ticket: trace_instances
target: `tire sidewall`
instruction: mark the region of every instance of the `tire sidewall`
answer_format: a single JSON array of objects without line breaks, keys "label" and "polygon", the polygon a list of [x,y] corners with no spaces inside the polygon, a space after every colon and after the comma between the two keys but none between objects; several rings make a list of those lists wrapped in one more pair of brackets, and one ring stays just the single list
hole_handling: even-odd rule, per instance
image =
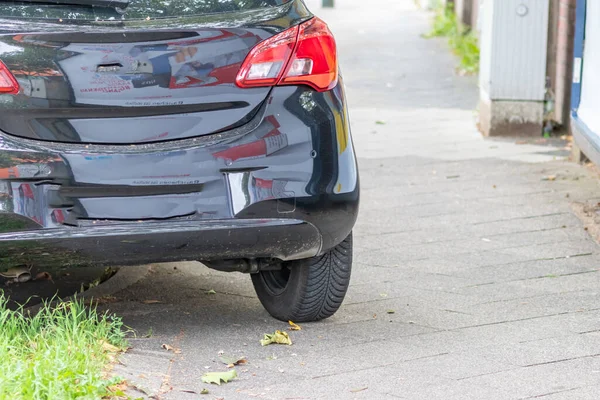
[{"label": "tire sidewall", "polygon": [[290,276],[286,287],[280,293],[276,294],[270,290],[264,277],[261,273],[253,274],[252,279],[258,298],[262,304],[271,314],[274,317],[281,320],[286,320],[290,314],[295,314],[297,310],[294,309],[294,305],[298,304],[306,289],[310,266],[302,262],[304,260],[290,261]]}]

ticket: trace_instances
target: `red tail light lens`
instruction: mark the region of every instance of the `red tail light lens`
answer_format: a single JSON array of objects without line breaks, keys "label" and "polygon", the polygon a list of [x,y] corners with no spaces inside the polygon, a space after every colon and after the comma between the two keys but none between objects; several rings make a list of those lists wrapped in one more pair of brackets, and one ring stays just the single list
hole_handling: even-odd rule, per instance
[{"label": "red tail light lens", "polygon": [[5,64],[0,61],[0,94],[17,94],[20,90],[18,82],[14,76],[6,66]]},{"label": "red tail light lens", "polygon": [[252,49],[246,58],[240,70],[236,79],[238,86],[243,87],[272,86],[278,83],[287,65],[296,45],[299,28],[296,26],[266,40],[260,43]]},{"label": "red tail light lens", "polygon": [[260,43],[254,47],[246,58],[236,78],[237,85],[243,88],[282,85],[308,85],[320,92],[330,90],[336,86],[338,79],[338,65],[335,39],[326,24],[318,18],[314,18],[304,23],[287,30]]},{"label": "red tail light lens", "polygon": [[335,40],[327,25],[320,19],[315,18],[300,26],[297,47],[287,70],[280,84],[304,84],[309,85],[320,91],[330,90],[337,84],[338,74],[338,66],[336,46]]}]

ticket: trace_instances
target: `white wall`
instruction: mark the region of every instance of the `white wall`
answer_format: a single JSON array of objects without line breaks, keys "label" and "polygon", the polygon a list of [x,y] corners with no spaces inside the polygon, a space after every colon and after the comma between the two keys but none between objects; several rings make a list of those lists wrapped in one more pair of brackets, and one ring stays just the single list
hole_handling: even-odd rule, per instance
[{"label": "white wall", "polygon": [[581,120],[596,134],[600,135],[600,1],[597,0],[587,1],[585,44],[583,62],[581,101],[579,107],[578,114]]}]

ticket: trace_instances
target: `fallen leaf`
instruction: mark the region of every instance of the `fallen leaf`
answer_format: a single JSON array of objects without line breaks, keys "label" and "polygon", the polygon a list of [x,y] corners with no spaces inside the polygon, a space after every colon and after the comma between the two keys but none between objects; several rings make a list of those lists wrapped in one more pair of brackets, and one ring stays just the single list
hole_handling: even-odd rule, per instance
[{"label": "fallen leaf", "polygon": [[350,392],[355,393],[363,391],[368,389],[368,387],[362,387],[364,388],[359,388],[350,390]]},{"label": "fallen leaf", "polygon": [[557,175],[551,175],[547,176],[541,179],[544,181],[555,181],[557,177],[555,176]]},{"label": "fallen leaf", "polygon": [[161,303],[161,301],[157,300],[145,300],[141,303],[148,304],[154,304]]},{"label": "fallen leaf", "polygon": [[230,369],[231,368],[236,365],[241,364],[245,364],[247,361],[245,356],[239,357],[230,356],[226,355],[220,355],[219,357],[220,361],[227,365]]},{"label": "fallen leaf", "polygon": [[116,353],[120,351],[121,350],[117,347],[103,340],[102,339],[101,344],[103,349],[108,352],[112,353]]},{"label": "fallen leaf", "polygon": [[204,388],[203,388],[200,393],[202,395],[206,395],[210,393],[208,389]]},{"label": "fallen leaf", "polygon": [[201,378],[202,382],[206,383],[213,384],[221,385],[221,381],[227,383],[237,377],[237,373],[235,369],[230,370],[225,372],[208,372],[204,374]]},{"label": "fallen leaf", "polygon": [[290,326],[290,330],[298,331],[302,329],[301,327],[292,321],[288,321],[288,322]]},{"label": "fallen leaf", "polygon": [[213,295],[217,293],[215,290],[212,289],[207,291],[204,293],[208,295]]},{"label": "fallen leaf", "polygon": [[118,300],[117,298],[113,296],[107,295],[108,296],[103,296],[92,300],[94,301],[98,304],[104,304],[116,302]]},{"label": "fallen leaf", "polygon": [[378,120],[374,123],[376,123],[376,125],[385,125],[386,123],[387,122],[380,120]]},{"label": "fallen leaf", "polygon": [[[134,384],[130,384],[130,387],[148,396],[152,395],[150,390],[139,385]],[[128,398],[127,396],[126,398]]]},{"label": "fallen leaf", "polygon": [[162,346],[161,347],[166,350],[169,351],[173,352],[175,354],[180,354],[181,352],[181,350],[172,346],[168,344],[162,344]]},{"label": "fallen leaf", "polygon": [[264,338],[260,342],[262,346],[273,344],[279,344],[292,345],[292,342],[287,332],[278,330],[276,330],[274,334],[264,334]]},{"label": "fallen leaf", "polygon": [[380,297],[385,297],[383,298],[388,297],[388,294],[386,293],[380,293]]},{"label": "fallen leaf", "polygon": [[395,314],[395,310],[393,310],[389,309],[391,310],[387,310],[387,314]]},{"label": "fallen leaf", "polygon": [[108,389],[111,393],[113,395],[117,397],[126,397],[125,392],[127,389],[127,383],[123,381],[117,384],[108,387]]},{"label": "fallen leaf", "polygon": [[53,282],[53,280],[51,274],[47,272],[41,272],[37,273],[34,280],[47,280]]}]

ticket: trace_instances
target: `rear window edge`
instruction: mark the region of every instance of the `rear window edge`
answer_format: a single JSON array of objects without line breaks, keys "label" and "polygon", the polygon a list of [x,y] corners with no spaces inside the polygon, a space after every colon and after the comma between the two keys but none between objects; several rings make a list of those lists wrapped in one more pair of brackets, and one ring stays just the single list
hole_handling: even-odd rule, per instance
[{"label": "rear window edge", "polygon": [[[9,34],[27,31],[31,32],[58,31],[65,31],[76,30],[84,27],[100,31],[107,29],[191,29],[207,27],[217,27],[228,28],[251,25],[255,26],[270,25],[269,22],[288,16],[289,20],[289,26],[293,26],[313,17],[311,13],[304,7],[296,7],[291,11],[294,4],[303,4],[295,0],[291,0],[282,5],[266,10],[262,9],[231,13],[217,13],[175,17],[154,18],[147,20],[137,19],[113,21],[107,20],[64,20],[60,21],[55,19],[26,19],[15,17],[0,17],[0,34]],[[232,14],[238,17],[234,20],[228,19]]]},{"label": "rear window edge", "polygon": [[[0,2],[0,18],[4,19],[28,21],[54,21],[67,22],[71,21],[90,22],[106,21],[116,23],[121,23],[125,21],[138,21],[174,19],[194,17],[207,17],[226,14],[238,14],[248,12],[267,11],[292,4],[297,0],[269,0],[274,4],[252,4],[245,6],[243,2],[241,8],[232,9],[220,3],[211,10],[205,11],[194,10],[185,12],[179,11],[168,11],[164,9],[158,9],[152,11],[152,6],[147,7],[130,5],[122,14],[115,9],[107,8],[76,7],[74,11],[73,6],[52,4],[47,5],[41,4],[28,4],[14,5],[4,2]],[[202,4],[206,7],[210,7],[210,4]],[[201,3],[196,7],[202,7]],[[169,7],[163,4],[163,8]],[[238,3],[235,7],[240,7]],[[17,15],[20,11],[21,15]]]}]

